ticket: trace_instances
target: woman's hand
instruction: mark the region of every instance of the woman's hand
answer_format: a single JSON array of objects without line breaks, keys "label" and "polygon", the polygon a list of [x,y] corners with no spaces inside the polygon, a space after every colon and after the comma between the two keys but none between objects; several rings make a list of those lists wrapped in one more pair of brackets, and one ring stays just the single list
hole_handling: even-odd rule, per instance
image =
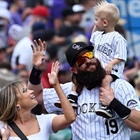
[{"label": "woman's hand", "polygon": [[52,63],[51,73],[48,73],[48,76],[50,84],[53,86],[57,85],[59,83],[57,75],[58,75],[60,65],[58,61]]}]

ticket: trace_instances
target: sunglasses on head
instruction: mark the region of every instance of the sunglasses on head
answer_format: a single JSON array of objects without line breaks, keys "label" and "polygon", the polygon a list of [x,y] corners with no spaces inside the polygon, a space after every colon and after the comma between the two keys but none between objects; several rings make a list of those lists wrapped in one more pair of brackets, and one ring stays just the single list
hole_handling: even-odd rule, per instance
[{"label": "sunglasses on head", "polygon": [[79,68],[83,63],[84,65],[85,59],[86,58],[90,59],[93,58],[94,54],[93,56],[93,52],[87,52],[85,53],[81,56],[77,58],[76,63],[76,64]]}]

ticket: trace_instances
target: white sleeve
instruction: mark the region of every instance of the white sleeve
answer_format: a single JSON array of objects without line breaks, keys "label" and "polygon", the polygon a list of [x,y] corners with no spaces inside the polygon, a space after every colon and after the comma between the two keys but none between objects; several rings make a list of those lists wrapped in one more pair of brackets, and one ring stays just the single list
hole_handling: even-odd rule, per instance
[{"label": "white sleeve", "polygon": [[[125,61],[126,61],[127,57],[127,42],[124,38],[120,37],[119,37],[115,43],[114,46],[116,46],[116,55],[113,57],[116,58],[121,59]],[[121,50],[121,51],[120,52],[120,50]]]},{"label": "white sleeve", "polygon": [[[62,109],[55,107],[54,104],[55,101],[59,100],[59,99],[55,90],[53,89],[55,88],[45,88],[43,91],[43,98],[44,106],[47,111],[47,112],[51,113],[52,112],[58,112],[58,111],[62,112]],[[72,84],[74,83],[70,82],[69,83],[61,84],[61,86],[63,90],[66,95],[66,96],[71,93],[72,88]]]},{"label": "white sleeve", "polygon": [[123,104],[129,108],[138,110],[139,112],[140,110],[140,102],[138,96],[137,96],[135,91],[133,87],[126,81],[121,79],[117,79],[119,80],[116,80],[115,84],[116,86],[112,89],[114,89],[115,97]]}]

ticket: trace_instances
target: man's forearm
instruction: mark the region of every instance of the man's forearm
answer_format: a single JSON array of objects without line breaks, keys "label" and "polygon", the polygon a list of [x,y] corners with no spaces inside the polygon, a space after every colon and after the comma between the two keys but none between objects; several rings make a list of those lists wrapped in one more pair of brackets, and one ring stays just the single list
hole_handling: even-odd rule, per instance
[{"label": "man's forearm", "polygon": [[140,120],[139,122],[140,118],[140,111],[138,111],[134,109],[132,109],[130,114],[128,118],[124,120],[125,124],[132,129],[136,131],[140,131]]}]

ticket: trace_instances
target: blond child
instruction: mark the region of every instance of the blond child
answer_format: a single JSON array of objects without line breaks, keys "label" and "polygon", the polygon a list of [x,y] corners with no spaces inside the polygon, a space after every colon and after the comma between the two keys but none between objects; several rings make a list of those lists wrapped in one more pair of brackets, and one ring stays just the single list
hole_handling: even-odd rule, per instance
[{"label": "blond child", "polygon": [[[94,26],[90,40],[94,47],[94,51],[95,57],[99,59],[102,65],[105,69],[107,76],[103,79],[101,87],[106,88],[104,89],[110,90],[110,83],[118,78],[120,78],[122,77],[126,59],[127,57],[127,42],[123,36],[116,31],[115,32],[115,27],[118,22],[120,17],[120,13],[119,10],[115,4],[109,3],[105,1],[102,1],[95,6],[95,21]],[[108,108],[104,106],[101,106],[101,108],[97,110],[96,111],[97,114],[107,118],[109,118],[113,117],[113,111]]]}]

